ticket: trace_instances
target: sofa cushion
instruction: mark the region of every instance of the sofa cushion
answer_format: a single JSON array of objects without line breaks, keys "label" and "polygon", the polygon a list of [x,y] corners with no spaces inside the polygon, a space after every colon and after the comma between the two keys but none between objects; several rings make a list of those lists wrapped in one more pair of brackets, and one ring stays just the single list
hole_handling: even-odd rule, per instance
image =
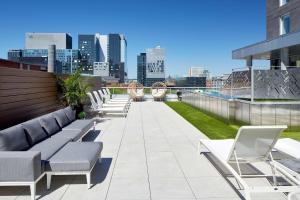
[{"label": "sofa cushion", "polygon": [[52,114],[47,114],[49,115],[45,115],[39,118],[40,122],[40,123],[42,126],[46,131],[49,136],[50,136],[60,131],[60,127],[57,123],[57,122]]},{"label": "sofa cushion", "polygon": [[30,120],[22,124],[26,132],[28,141],[31,146],[32,146],[47,138],[48,137],[46,133],[40,123],[38,118],[32,120]]},{"label": "sofa cushion", "polygon": [[70,142],[62,148],[62,149],[49,159],[49,165],[46,170],[48,170],[56,172],[61,172],[68,171],[66,172],[75,171],[90,171],[93,167],[99,158],[103,147],[103,144],[100,142]]},{"label": "sofa cushion", "polygon": [[26,150],[30,147],[26,137],[25,131],[21,125],[17,125],[0,131],[0,151],[21,151]]},{"label": "sofa cushion", "polygon": [[56,134],[52,136],[52,138],[55,137],[63,137],[71,139],[73,141],[78,141],[83,135],[85,133],[80,130],[63,130],[61,131]]},{"label": "sofa cushion", "polygon": [[37,151],[41,152],[41,160],[46,161],[57,152],[65,145],[71,140],[67,138],[49,138],[35,145],[31,148],[30,147],[29,151]]},{"label": "sofa cushion", "polygon": [[89,129],[93,127],[94,121],[93,119],[89,119],[85,120],[77,120],[73,122],[67,126],[62,129],[65,130],[79,130],[83,133],[82,134],[86,133]]},{"label": "sofa cushion", "polygon": [[55,118],[57,121],[60,127],[62,128],[69,124],[70,122],[65,113],[63,109],[59,109],[61,110],[58,110],[52,113]]},{"label": "sofa cushion", "polygon": [[64,111],[66,115],[70,122],[72,122],[76,120],[76,111],[74,110],[69,106],[65,108]]}]

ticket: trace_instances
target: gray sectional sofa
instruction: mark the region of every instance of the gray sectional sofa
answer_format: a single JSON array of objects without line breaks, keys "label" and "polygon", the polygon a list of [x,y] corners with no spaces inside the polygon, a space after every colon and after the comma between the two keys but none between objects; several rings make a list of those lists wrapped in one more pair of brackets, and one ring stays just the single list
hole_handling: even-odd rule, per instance
[{"label": "gray sectional sofa", "polygon": [[36,184],[46,173],[47,177],[47,188],[50,187],[52,175],[59,175],[82,174],[86,175],[88,187],[90,187],[90,174],[99,157],[101,161],[101,152],[104,145],[100,142],[79,142],[84,135],[95,125],[93,120],[76,120],[74,111],[68,107],[46,115],[36,118],[15,126],[0,131],[0,186],[30,186],[31,194],[31,200],[35,199]]}]

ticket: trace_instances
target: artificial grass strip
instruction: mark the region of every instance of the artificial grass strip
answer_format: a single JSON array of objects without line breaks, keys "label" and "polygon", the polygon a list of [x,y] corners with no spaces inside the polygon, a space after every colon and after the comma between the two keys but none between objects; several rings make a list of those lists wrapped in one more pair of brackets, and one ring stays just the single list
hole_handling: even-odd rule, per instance
[{"label": "artificial grass strip", "polygon": [[[229,124],[226,122],[215,116],[205,113],[198,108],[195,107],[183,102],[166,102],[167,105],[197,128],[199,130],[211,139],[230,139],[234,138],[240,126],[233,124]],[[300,141],[300,132],[294,131],[284,131],[281,136],[283,138],[291,138]]]},{"label": "artificial grass strip", "polygon": [[197,108],[186,103],[180,102],[166,102],[166,104],[170,107],[176,112],[188,121],[203,133],[211,139],[225,139],[234,138],[237,132],[238,128],[237,126],[233,126],[203,112]]}]

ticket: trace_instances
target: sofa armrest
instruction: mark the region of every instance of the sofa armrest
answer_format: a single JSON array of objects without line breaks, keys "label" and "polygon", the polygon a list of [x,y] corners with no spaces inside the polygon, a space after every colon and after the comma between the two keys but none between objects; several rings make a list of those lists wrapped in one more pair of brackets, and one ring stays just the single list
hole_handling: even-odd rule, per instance
[{"label": "sofa armrest", "polygon": [[41,153],[36,151],[0,151],[0,182],[32,182],[36,180],[41,174]]}]

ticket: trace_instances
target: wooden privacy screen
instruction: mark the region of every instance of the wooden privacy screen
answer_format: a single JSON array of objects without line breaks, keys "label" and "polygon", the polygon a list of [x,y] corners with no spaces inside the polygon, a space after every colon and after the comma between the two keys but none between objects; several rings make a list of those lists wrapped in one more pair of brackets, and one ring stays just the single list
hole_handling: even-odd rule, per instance
[{"label": "wooden privacy screen", "polygon": [[11,68],[1,67],[0,65],[0,130],[28,120],[33,118],[50,112],[58,109],[60,106],[57,100],[57,89],[56,80],[53,74],[47,72],[28,70],[24,70]]}]

